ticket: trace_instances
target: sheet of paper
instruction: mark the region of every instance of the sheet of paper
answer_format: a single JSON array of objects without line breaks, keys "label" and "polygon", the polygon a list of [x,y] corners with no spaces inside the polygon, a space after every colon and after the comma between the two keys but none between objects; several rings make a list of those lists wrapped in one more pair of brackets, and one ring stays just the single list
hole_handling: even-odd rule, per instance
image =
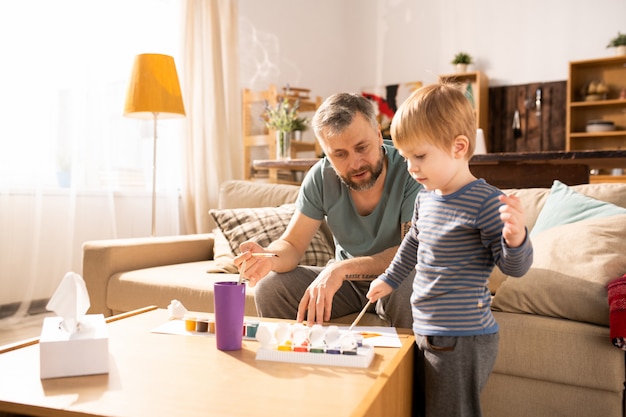
[{"label": "sheet of paper", "polygon": [[176,320],[170,320],[153,329],[151,332],[154,333],[159,333],[179,335],[185,335],[206,336],[210,334],[206,332],[203,333],[199,332],[193,332],[185,330],[185,324],[183,320],[174,319]]},{"label": "sheet of paper", "polygon": [[[378,347],[394,347],[398,348],[402,346],[395,327],[369,326],[356,326],[353,330],[353,332],[361,334],[363,337],[363,344]],[[340,330],[349,330],[349,325],[344,327],[339,327]]]}]

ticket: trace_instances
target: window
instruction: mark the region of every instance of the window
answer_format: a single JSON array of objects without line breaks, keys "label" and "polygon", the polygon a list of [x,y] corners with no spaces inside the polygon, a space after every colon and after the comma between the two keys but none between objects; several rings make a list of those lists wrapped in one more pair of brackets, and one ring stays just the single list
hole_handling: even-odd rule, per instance
[{"label": "window", "polygon": [[[135,56],[140,53],[163,53],[174,57],[180,76],[181,16],[181,2],[177,0],[118,0],[96,1],[72,0],[35,0],[0,2],[0,54],[3,58],[0,72],[0,188],[58,187],[57,172],[71,171],[71,185],[83,189],[106,189],[152,188],[152,122],[122,116],[127,84]],[[167,119],[158,122],[157,183],[159,189],[177,188],[179,183],[179,132],[182,128],[182,119]]]}]

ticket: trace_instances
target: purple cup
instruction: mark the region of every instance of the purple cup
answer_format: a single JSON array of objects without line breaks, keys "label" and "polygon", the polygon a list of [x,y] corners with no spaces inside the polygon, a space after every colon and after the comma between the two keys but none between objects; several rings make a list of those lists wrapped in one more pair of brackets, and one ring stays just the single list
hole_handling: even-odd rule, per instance
[{"label": "purple cup", "polygon": [[245,283],[240,284],[237,282],[216,282],[214,285],[214,302],[215,322],[216,340],[217,348],[222,351],[239,350],[242,348],[243,327],[243,322],[245,302]]}]

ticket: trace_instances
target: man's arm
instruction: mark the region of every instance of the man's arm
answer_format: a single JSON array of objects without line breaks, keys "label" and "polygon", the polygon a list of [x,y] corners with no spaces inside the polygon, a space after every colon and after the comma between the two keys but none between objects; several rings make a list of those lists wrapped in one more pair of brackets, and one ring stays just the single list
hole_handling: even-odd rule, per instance
[{"label": "man's arm", "polygon": [[393,246],[383,251],[373,255],[357,257],[341,261],[341,269],[346,271],[343,275],[343,280],[360,281],[371,281],[380,275],[387,267],[393,258],[399,246]]},{"label": "man's arm", "polygon": [[[368,256],[357,257],[343,261],[342,263],[348,271],[343,278],[343,280],[360,281],[371,281],[384,272],[391,262],[397,251],[399,245],[385,249],[384,251]],[[411,222],[406,222],[401,224],[401,241],[411,228]]]}]

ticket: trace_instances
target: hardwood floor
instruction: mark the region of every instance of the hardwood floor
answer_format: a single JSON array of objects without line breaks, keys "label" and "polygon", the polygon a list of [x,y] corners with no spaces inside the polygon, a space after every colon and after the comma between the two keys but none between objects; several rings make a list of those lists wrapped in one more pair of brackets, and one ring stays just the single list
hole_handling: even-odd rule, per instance
[{"label": "hardwood floor", "polygon": [[0,351],[2,351],[4,346],[13,344],[17,342],[35,337],[40,337],[42,325],[45,317],[54,315],[54,313],[48,312],[38,314],[30,315],[20,318],[5,318],[0,321]]}]

